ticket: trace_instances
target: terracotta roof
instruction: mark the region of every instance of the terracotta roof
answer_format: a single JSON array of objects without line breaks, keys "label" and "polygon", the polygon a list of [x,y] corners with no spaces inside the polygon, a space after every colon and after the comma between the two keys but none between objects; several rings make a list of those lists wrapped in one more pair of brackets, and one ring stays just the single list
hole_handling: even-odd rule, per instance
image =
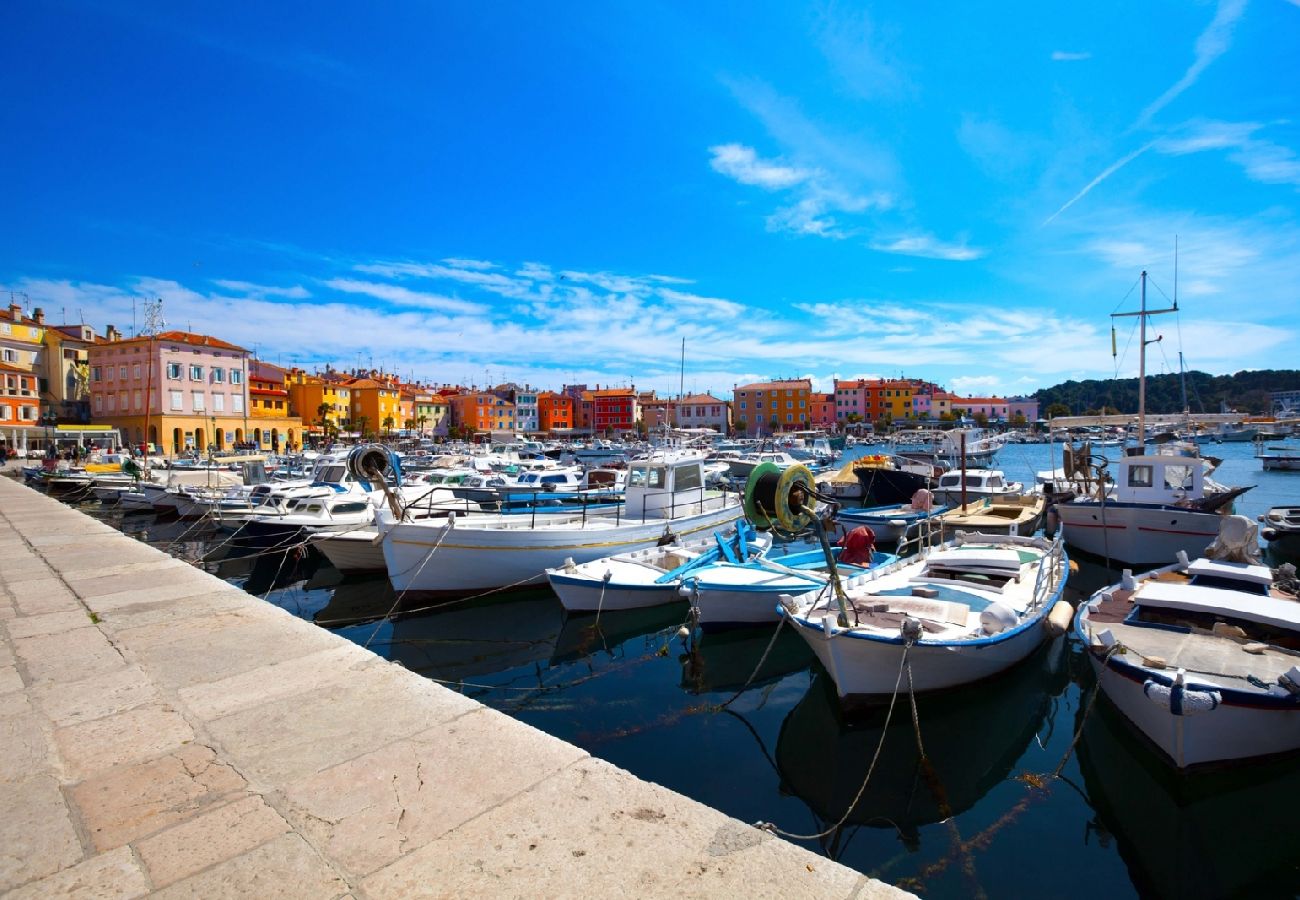
[{"label": "terracotta roof", "polygon": [[764,382],[759,382],[738,386],[735,390],[771,390],[794,389],[810,390],[810,381],[804,379],[796,380]]},{"label": "terracotta roof", "polygon": [[589,392],[593,398],[598,397],[635,397],[635,392],[631,389],[603,389]]},{"label": "terracotta roof", "polygon": [[245,348],[241,347],[214,337],[183,331],[166,331],[152,336],[144,335],[107,342],[113,344],[128,344],[149,341],[159,342],[180,343],[196,346],[236,351],[245,353],[250,352]]},{"label": "terracotta roof", "polygon": [[724,401],[709,394],[698,394],[696,395],[691,395],[681,398],[678,402],[683,405],[715,404],[719,404]]}]

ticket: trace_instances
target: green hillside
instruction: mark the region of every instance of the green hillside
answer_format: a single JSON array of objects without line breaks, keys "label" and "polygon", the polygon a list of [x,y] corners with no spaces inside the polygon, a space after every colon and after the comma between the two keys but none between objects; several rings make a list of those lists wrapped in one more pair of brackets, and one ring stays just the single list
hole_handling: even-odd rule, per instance
[{"label": "green hillside", "polygon": [[[1186,372],[1187,404],[1192,413],[1216,413],[1225,402],[1228,409],[1251,414],[1264,415],[1272,413],[1269,392],[1300,390],[1300,370],[1256,370],[1216,376],[1197,371]],[[1096,414],[1102,411],[1136,412],[1138,403],[1138,378],[1130,379],[1069,381],[1037,391],[1035,395],[1044,414],[1051,405],[1059,403],[1068,407],[1072,415]],[[1147,410],[1153,414],[1182,412],[1180,377],[1175,374],[1147,376]]]}]

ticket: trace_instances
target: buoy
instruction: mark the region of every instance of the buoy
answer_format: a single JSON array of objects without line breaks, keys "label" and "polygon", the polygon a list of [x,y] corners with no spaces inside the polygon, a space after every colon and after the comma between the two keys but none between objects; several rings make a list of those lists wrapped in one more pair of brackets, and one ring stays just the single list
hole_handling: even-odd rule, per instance
[{"label": "buoy", "polygon": [[1059,599],[1045,618],[1044,629],[1050,638],[1065,633],[1069,628],[1074,615],[1074,609],[1067,600]]}]

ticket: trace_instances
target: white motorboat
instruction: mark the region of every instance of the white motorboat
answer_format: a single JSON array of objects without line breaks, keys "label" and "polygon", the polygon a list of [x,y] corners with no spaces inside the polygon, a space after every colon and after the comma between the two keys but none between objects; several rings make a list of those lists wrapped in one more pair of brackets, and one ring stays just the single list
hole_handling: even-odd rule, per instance
[{"label": "white motorboat", "polygon": [[936,502],[950,506],[958,506],[964,503],[972,504],[991,499],[1002,499],[1021,495],[1025,491],[1021,482],[1008,481],[1001,470],[972,468],[963,470],[958,468],[943,473],[938,479],[934,492]]},{"label": "white motorboat", "polygon": [[1269,509],[1267,513],[1259,516],[1258,520],[1263,527],[1261,534],[1264,540],[1268,541],[1274,551],[1289,555],[1300,553],[1300,506],[1280,506]]},{"label": "white motorboat", "polygon": [[1130,722],[1178,768],[1271,755],[1300,749],[1300,602],[1276,588],[1270,569],[1256,563],[1255,526],[1247,517],[1225,517],[1223,532],[1203,557],[1190,561],[1185,553],[1176,563],[1135,577],[1127,569],[1120,583],[1097,592],[1082,606],[1075,621],[1075,633],[1085,645],[1100,688]]},{"label": "white motorboat", "polygon": [[758,533],[742,518],[732,528],[686,542],[678,541],[600,558],[579,564],[570,559],[561,566],[546,569],[547,580],[567,611],[574,612],[592,612],[642,608],[680,602],[679,587],[693,573],[722,559],[743,562],[759,557],[771,546],[771,535]]},{"label": "white motorboat", "polygon": [[782,599],[782,611],[829,672],[842,698],[888,696],[897,689],[904,659],[910,667],[909,680],[918,692],[948,688],[990,677],[1025,659],[1048,637],[1068,629],[1072,609],[1060,598],[1069,572],[1063,543],[1031,537],[964,533],[934,549],[845,580],[840,598],[831,591],[818,590]]},{"label": "white motorboat", "polygon": [[324,554],[334,568],[344,575],[363,574],[385,572],[386,568],[379,533],[373,526],[328,533],[313,541],[313,545]]},{"label": "white motorboat", "polygon": [[688,540],[739,518],[740,500],[734,493],[709,490],[704,487],[701,455],[694,453],[664,452],[630,463],[625,503],[602,511],[527,515],[450,516],[445,520],[399,521],[390,510],[381,510],[377,519],[389,575],[395,589],[460,594],[489,589],[535,585],[545,579],[545,569],[559,566],[570,557],[577,564],[617,553],[648,547],[676,537]]}]

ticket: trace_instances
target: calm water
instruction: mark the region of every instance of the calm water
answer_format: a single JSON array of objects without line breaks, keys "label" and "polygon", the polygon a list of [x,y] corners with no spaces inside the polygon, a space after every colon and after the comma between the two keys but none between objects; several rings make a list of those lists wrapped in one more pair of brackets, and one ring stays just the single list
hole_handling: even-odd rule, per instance
[{"label": "calm water", "polygon": [[[84,506],[138,537],[192,559],[224,554],[207,568],[271,602],[646,778],[749,822],[764,820],[801,835],[819,832],[846,813],[882,735],[884,710],[842,715],[830,682],[796,634],[767,628],[707,636],[689,644],[675,636],[687,609],[677,607],[567,620],[550,590],[456,602],[383,620],[396,600],[385,578],[344,579],[315,555],[236,555],[219,535],[182,523],[121,516]],[[930,766],[922,766],[910,714],[901,705],[888,729],[872,782],[845,826],[831,836],[803,843],[858,870],[933,897],[1295,896],[1300,890],[1300,844],[1295,840],[1293,806],[1300,793],[1300,759],[1187,778],[1173,775],[1103,700],[1085,717],[1092,681],[1080,649],[1059,638],[1017,669],[989,683],[919,700],[919,723]],[[1263,473],[1249,445],[1216,445],[1206,452],[1226,459],[1215,478],[1227,484],[1257,484],[1238,503],[1238,511],[1253,517],[1274,505],[1300,502],[1300,473]],[[998,464],[1012,478],[1031,481],[1034,471],[1051,467],[1046,445],[1006,447]],[[1069,585],[1074,600],[1113,579],[1099,562],[1083,561]],[[1050,778],[1081,727],[1081,737],[1058,779]],[[747,689],[724,711],[717,708],[753,677]],[[754,668],[771,643],[766,663],[755,676]]]}]

